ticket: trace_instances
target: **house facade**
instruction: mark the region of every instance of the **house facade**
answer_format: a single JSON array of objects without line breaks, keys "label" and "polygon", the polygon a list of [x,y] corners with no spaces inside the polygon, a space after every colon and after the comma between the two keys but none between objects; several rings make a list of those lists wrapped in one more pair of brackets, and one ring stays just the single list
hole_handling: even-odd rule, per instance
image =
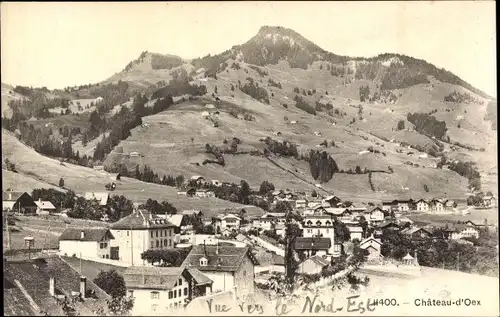
[{"label": "house facade", "polygon": [[381,240],[377,239],[376,239],[372,236],[371,236],[361,241],[360,246],[361,249],[366,250],[369,252],[368,256],[368,260],[370,261],[379,260],[381,257],[381,248],[382,244]]},{"label": "house facade", "polygon": [[68,256],[72,256],[74,255],[79,258],[86,259],[110,259],[111,257],[110,244],[115,238],[108,228],[101,228],[97,229],[93,228],[86,229],[68,228],[59,236],[59,253]]},{"label": "house facade", "polygon": [[197,190],[196,191],[195,196],[201,198],[208,198],[215,197],[215,193],[214,192],[207,189],[199,189]]},{"label": "house facade", "polygon": [[214,292],[221,291],[232,291],[239,298],[244,298],[254,293],[254,281],[255,277],[254,266],[257,262],[250,252],[248,247],[210,245],[202,244],[203,245],[195,245],[181,266],[188,268],[195,268],[200,271],[213,282],[212,288]]},{"label": "house facade", "polygon": [[432,199],[430,203],[430,211],[434,213],[441,213],[445,212],[445,201],[441,199]]},{"label": "house facade", "polygon": [[141,257],[142,253],[150,249],[160,249],[173,248],[175,243],[175,226],[165,219],[152,215],[149,211],[136,209],[132,214],[125,217],[116,222],[111,225],[111,232],[115,238],[111,244],[113,257],[123,262],[133,265],[145,264],[145,262]]},{"label": "house facade", "polygon": [[303,238],[328,238],[330,241],[330,248],[329,250],[332,254],[334,251],[335,239],[334,224],[334,220],[333,215],[327,214],[325,210],[321,208],[317,208],[313,214],[305,215],[302,225],[303,233]]},{"label": "house facade", "polygon": [[451,235],[451,239],[456,240],[464,238],[474,238],[478,239],[479,237],[479,231],[476,226],[468,224],[458,224],[453,227]]},{"label": "house facade", "polygon": [[330,263],[327,259],[319,255],[315,255],[311,257],[310,257],[301,263],[300,263],[298,268],[297,269],[297,273],[302,274],[318,274],[322,272],[323,268],[327,267]]},{"label": "house facade", "polygon": [[34,201],[37,206],[36,214],[47,214],[55,212],[56,209],[54,205],[49,201],[42,201],[40,197],[38,201]]},{"label": "house facade", "polygon": [[176,267],[143,267],[131,266],[125,270],[123,274],[128,296],[134,299],[134,304],[132,310],[132,315],[162,315],[174,313],[185,306],[191,300],[196,297],[205,295],[211,292],[213,281],[194,268]]},{"label": "house facade", "polygon": [[385,218],[385,214],[383,209],[377,206],[373,206],[365,210],[364,215],[367,221],[371,224],[375,224],[383,222]]},{"label": "house facade", "polygon": [[417,208],[417,212],[422,212],[426,213],[430,211],[430,204],[427,200],[423,199],[419,199],[416,204]]},{"label": "house facade", "polygon": [[341,247],[337,246],[335,247],[331,245],[331,239],[322,237],[297,237],[295,241],[294,249],[299,252],[304,252],[307,257],[310,257],[315,255],[322,256],[326,256],[329,254],[335,254],[335,256],[340,256],[341,251]]}]

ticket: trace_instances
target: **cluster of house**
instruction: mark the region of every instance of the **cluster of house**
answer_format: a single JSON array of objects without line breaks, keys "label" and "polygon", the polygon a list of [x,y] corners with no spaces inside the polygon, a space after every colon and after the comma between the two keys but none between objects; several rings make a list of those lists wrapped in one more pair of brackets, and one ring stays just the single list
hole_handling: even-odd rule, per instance
[{"label": "cluster of house", "polygon": [[[203,213],[198,210],[186,210],[174,215],[157,215],[135,207],[134,212],[105,228],[67,228],[59,238],[59,254],[128,267],[123,273],[129,297],[135,298],[134,315],[160,315],[185,306],[197,299],[216,294],[227,294],[242,299],[254,293],[255,267],[259,262],[249,249],[248,244],[240,239],[220,241],[219,237],[210,234],[203,237],[194,234],[192,219],[196,218],[203,223]],[[414,240],[435,236],[431,229],[416,226],[403,214],[423,204],[424,200],[384,202],[381,206],[357,207],[343,203],[334,195],[325,198],[301,199],[294,193],[280,191],[273,193],[275,202],[286,200],[292,202],[295,210],[302,216],[302,221],[298,223],[303,235],[295,239],[294,249],[306,255],[306,260],[299,264],[298,273],[318,273],[343,253],[349,253],[354,240],[359,240],[361,248],[369,251],[369,260],[380,261],[382,242],[380,238],[384,230],[396,230]],[[225,235],[251,229],[268,230],[285,237],[286,213],[269,212],[256,218],[247,217],[250,221],[245,224],[240,213],[226,211],[205,222],[212,224],[218,233]],[[163,250],[191,246],[191,250],[180,267],[163,267],[150,264],[140,255],[149,250]],[[41,201],[36,202],[26,193],[3,192],[3,207],[12,210],[21,209],[25,211],[39,212],[49,205]],[[479,237],[480,225],[468,222],[441,231],[444,239],[460,240],[465,237]],[[106,206],[109,196],[98,193],[86,193],[84,198],[96,200]],[[349,231],[350,242],[338,237],[340,227]],[[54,283],[52,270],[43,276]],[[432,200],[442,204],[442,208],[446,208],[446,201]],[[367,228],[373,229],[372,235],[366,236]],[[54,296],[48,288],[46,297]],[[86,291],[81,291],[79,296],[86,296]],[[409,254],[405,260],[414,261]]]},{"label": "cluster of house", "polygon": [[[253,293],[254,266],[257,262],[246,245],[222,243],[208,235],[204,240],[191,239],[187,245],[193,247],[180,267],[160,267],[149,264],[140,255],[148,250],[157,250],[182,247],[181,239],[192,234],[192,226],[187,220],[189,215],[201,217],[201,212],[189,210],[177,215],[159,216],[144,210],[136,209],[132,214],[123,218],[108,228],[66,229],[60,237],[60,245],[59,254],[67,256],[75,256],[85,259],[100,261],[104,259],[114,260],[127,267],[124,274],[128,295],[136,298],[133,313],[138,315],[163,314],[173,309],[183,307],[194,298],[218,292],[230,292],[240,299]],[[240,219],[234,219],[228,214],[220,218],[220,227],[237,228]]]}]

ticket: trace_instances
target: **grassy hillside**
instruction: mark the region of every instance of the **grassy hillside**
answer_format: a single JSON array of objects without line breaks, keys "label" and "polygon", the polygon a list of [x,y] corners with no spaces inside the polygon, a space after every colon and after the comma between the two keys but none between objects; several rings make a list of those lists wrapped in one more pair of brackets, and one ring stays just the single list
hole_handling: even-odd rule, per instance
[{"label": "grassy hillside", "polygon": [[[46,157],[37,153],[20,142],[8,131],[2,130],[2,141],[3,159],[7,158],[16,165],[20,177],[25,177],[40,181],[40,187],[57,186],[60,178],[64,178],[65,188],[73,189],[78,195],[88,191],[105,191],[104,185],[112,181],[111,175],[108,173],[66,163],[62,166],[58,160]],[[171,187],[141,182],[137,180],[123,177],[120,181],[116,181],[117,187],[115,191],[111,192],[112,195],[123,195],[135,202],[143,203],[150,198],[160,201],[166,200],[175,206],[178,210],[191,209],[203,210],[207,216],[218,213],[228,208],[243,208],[243,205],[237,204],[214,198],[207,199],[193,198],[177,195],[177,189]],[[249,213],[264,213],[258,208],[249,208]],[[19,189],[29,190],[22,185]],[[7,181],[12,177],[7,175]],[[34,187],[39,183],[33,183]]]}]

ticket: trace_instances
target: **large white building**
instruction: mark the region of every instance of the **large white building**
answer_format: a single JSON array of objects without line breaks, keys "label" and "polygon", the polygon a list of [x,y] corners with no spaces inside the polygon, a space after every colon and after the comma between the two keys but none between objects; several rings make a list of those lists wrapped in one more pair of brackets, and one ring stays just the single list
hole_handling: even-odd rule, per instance
[{"label": "large white building", "polygon": [[304,215],[304,219],[302,224],[303,232],[303,237],[307,238],[318,237],[329,238],[331,242],[329,252],[334,253],[335,240],[334,223],[334,215],[326,213],[325,208],[316,208],[312,214]]},{"label": "large white building", "polygon": [[244,298],[249,295],[254,293],[254,277],[255,279],[254,267],[256,260],[250,252],[248,247],[223,246],[202,244],[204,245],[195,245],[181,266],[188,268],[195,268],[202,272],[207,277],[213,281],[212,288],[214,292],[221,291],[231,291],[239,298]]},{"label": "large white building", "polygon": [[118,253],[117,258],[121,261],[133,265],[137,265],[146,264],[145,260],[141,259],[141,254],[150,249],[160,249],[173,248],[175,241],[175,226],[167,220],[156,216],[145,210],[135,210],[134,212],[111,225],[111,232],[115,238],[111,245],[112,249],[112,253]]},{"label": "large white building", "polygon": [[110,247],[111,242],[114,241],[114,237],[108,228],[84,228],[80,229],[76,228],[66,228],[59,238],[59,253],[66,256],[75,256],[79,258],[92,260],[95,259],[110,259],[111,256]]},{"label": "large white building", "polygon": [[184,307],[193,298],[211,293],[213,280],[211,280],[195,268],[175,267],[142,267],[132,266],[127,268],[123,274],[127,290],[127,295],[135,300],[132,311],[132,315],[158,315],[173,314],[177,310]]}]

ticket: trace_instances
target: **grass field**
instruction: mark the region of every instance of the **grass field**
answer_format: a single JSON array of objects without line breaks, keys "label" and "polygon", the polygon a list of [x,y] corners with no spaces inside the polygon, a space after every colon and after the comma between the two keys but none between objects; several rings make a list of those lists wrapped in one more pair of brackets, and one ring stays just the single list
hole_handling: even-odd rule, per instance
[{"label": "grass field", "polygon": [[[57,186],[60,178],[64,179],[66,188],[74,190],[76,194],[83,194],[88,191],[105,191],[104,185],[112,181],[111,175],[108,173],[66,163],[62,166],[58,160],[46,157],[37,153],[20,142],[8,131],[2,130],[2,141],[3,157],[15,162],[19,174],[32,179],[42,180],[46,187]],[[112,195],[123,195],[134,202],[143,203],[149,198],[161,201],[167,200],[179,210],[192,209],[202,209],[206,215],[214,215],[228,208],[232,209],[243,208],[243,205],[238,204],[214,198],[190,198],[185,196],[177,195],[177,188],[142,182],[131,178],[122,177],[121,181],[116,181],[117,187],[115,191],[111,192]],[[12,176],[8,174],[4,176],[4,183],[13,183]],[[264,214],[262,209],[258,214]]]},{"label": "grass field", "polygon": [[484,210],[476,210],[472,209],[470,214],[466,215],[449,214],[445,215],[427,214],[414,214],[408,215],[409,218],[416,221],[429,224],[442,225],[446,223],[452,223],[458,221],[466,221],[470,220],[478,224],[483,224],[484,220],[487,219],[489,224],[494,224],[498,225],[498,209]]}]

